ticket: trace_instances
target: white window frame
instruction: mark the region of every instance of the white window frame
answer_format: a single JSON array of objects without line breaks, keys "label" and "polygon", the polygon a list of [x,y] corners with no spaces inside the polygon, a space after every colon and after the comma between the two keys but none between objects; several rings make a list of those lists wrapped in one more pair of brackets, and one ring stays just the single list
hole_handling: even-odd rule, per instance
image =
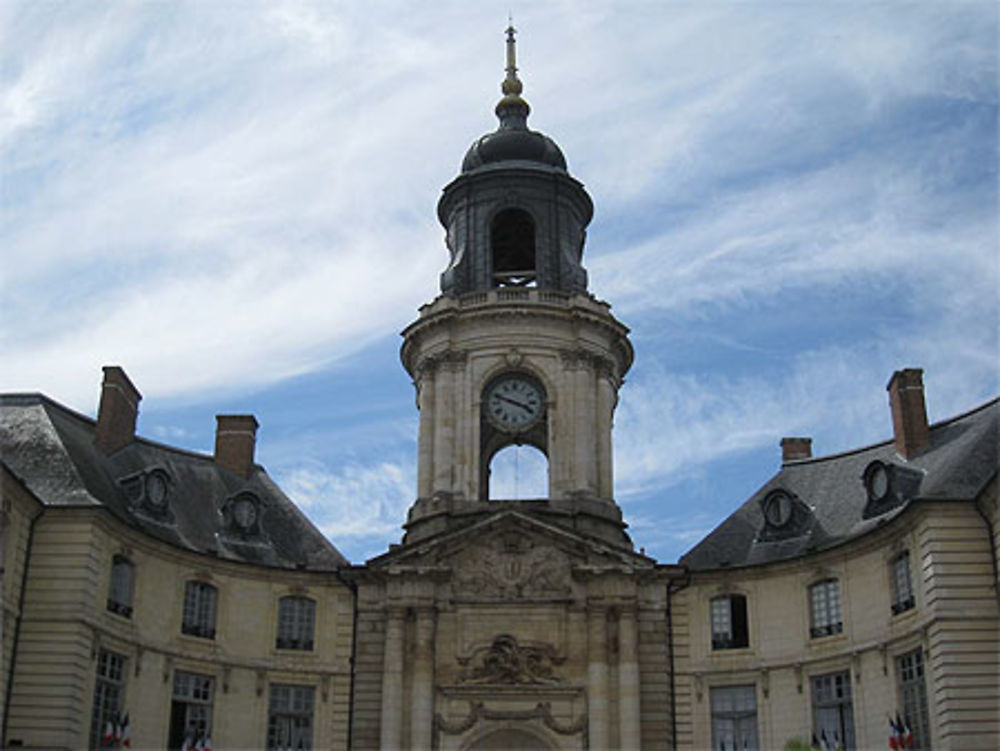
[{"label": "white window frame", "polygon": [[117,723],[122,706],[126,680],[126,656],[102,648],[98,653],[96,663],[96,675],[94,691],[89,742],[89,749],[99,749],[103,747],[103,738],[109,722]]},{"label": "white window frame", "polygon": [[912,581],[909,556],[909,551],[905,550],[893,558],[890,565],[891,579],[892,603],[891,608],[893,615],[898,615],[915,607],[915,596]]},{"label": "white window frame", "polygon": [[109,587],[106,608],[109,611],[125,618],[131,618],[133,607],[135,572],[135,567],[132,561],[124,555],[116,554],[112,559]]},{"label": "white window frame", "polygon": [[309,751],[313,748],[313,739],[315,699],[315,688],[309,685],[271,684],[268,703],[267,746],[268,751],[282,751],[286,749]]},{"label": "white window frame", "polygon": [[810,626],[810,638],[819,638],[838,634],[843,631],[843,619],[839,587],[839,580],[835,578],[828,578],[813,583],[809,588]]},{"label": "white window frame", "polygon": [[216,632],[216,616],[218,596],[218,589],[210,583],[198,580],[188,580],[185,585],[181,630],[182,634],[214,640]]},{"label": "white window frame", "polygon": [[712,747],[713,751],[756,751],[759,747],[758,709],[755,684],[710,687],[709,707],[711,723]]},{"label": "white window frame", "polygon": [[276,648],[284,649],[310,651],[314,650],[316,610],[316,600],[302,596],[292,595],[279,598],[278,606],[278,616],[277,625]]}]

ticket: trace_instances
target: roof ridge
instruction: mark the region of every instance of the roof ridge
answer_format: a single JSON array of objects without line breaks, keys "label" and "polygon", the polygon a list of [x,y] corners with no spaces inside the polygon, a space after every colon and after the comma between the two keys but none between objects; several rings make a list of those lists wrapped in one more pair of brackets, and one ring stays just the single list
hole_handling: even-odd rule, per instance
[{"label": "roof ridge", "polygon": [[[790,460],[782,463],[782,467],[799,466],[823,462],[846,457],[869,451],[878,447],[892,444],[894,440],[893,436],[889,438],[839,452],[813,457]],[[931,431],[947,426],[1000,403],[1000,396],[996,396],[984,403],[958,414],[933,423],[928,426]]]}]

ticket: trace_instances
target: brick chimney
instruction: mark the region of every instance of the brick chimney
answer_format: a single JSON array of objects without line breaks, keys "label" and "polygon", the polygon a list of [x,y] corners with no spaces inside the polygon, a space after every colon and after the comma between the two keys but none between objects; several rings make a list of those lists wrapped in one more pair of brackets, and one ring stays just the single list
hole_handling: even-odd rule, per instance
[{"label": "brick chimney", "polygon": [[782,451],[782,463],[786,463],[790,461],[805,459],[809,459],[812,455],[811,448],[812,439],[809,437],[783,437],[780,442]]},{"label": "brick chimney", "polygon": [[104,366],[102,388],[98,411],[96,431],[94,442],[107,456],[129,444],[134,438],[141,395],[120,366]]},{"label": "brick chimney", "polygon": [[905,458],[910,458],[928,446],[930,438],[924,395],[923,370],[918,368],[908,368],[894,372],[887,386],[891,410],[896,450]]},{"label": "brick chimney", "polygon": [[243,478],[249,477],[254,465],[256,434],[259,425],[254,415],[217,415],[217,427],[214,457],[217,464]]}]

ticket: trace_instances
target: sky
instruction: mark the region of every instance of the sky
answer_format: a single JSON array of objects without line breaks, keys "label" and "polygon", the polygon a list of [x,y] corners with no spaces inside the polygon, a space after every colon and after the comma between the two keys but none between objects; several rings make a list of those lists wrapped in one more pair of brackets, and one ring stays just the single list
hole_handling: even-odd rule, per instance
[{"label": "sky", "polygon": [[[76,2],[4,0],[0,13],[0,392],[39,391],[88,416],[96,413],[102,365],[121,364],[143,394],[138,431],[147,438],[210,454],[218,413],[254,413],[260,422],[256,458],[350,561],[361,563],[396,542],[415,492],[417,415],[412,384],[398,361],[399,333],[435,295],[448,256],[434,206],[472,140],[495,128],[508,6],[518,29],[518,60],[532,127],[554,137],[596,204],[584,256],[592,290],[631,330],[637,358],[622,390],[614,424],[616,492],[636,547],[666,563],[674,562],[779,469],[781,436],[811,436],[815,455],[831,454],[891,438],[886,383],[899,367],[923,367],[930,420],[944,420],[1000,394],[1000,248],[997,177],[998,9],[994,2],[626,2],[511,0],[507,3],[346,1]],[[544,466],[526,449],[500,457],[497,492],[528,497]]]}]

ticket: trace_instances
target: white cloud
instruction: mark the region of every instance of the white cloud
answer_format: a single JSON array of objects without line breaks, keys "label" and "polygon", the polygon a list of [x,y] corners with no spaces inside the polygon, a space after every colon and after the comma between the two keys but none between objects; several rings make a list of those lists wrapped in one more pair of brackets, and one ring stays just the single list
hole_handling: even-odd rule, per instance
[{"label": "white cloud", "polygon": [[280,484],[285,491],[339,547],[347,538],[372,535],[387,536],[398,533],[406,511],[412,500],[414,474],[411,467],[399,462],[384,461],[368,465],[350,463],[332,470],[317,463],[307,464],[281,471],[277,475]]}]

